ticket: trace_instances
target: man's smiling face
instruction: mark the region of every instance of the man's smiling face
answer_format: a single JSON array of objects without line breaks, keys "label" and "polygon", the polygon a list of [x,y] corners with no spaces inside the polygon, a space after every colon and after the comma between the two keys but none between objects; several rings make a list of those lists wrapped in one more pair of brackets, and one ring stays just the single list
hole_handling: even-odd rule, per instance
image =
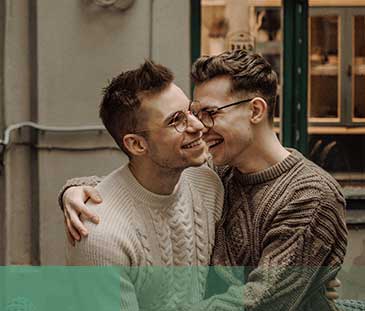
[{"label": "man's smiling face", "polygon": [[[146,129],[153,129],[147,133],[148,153],[148,157],[156,166],[166,169],[183,169],[190,166],[197,166],[201,165],[207,160],[208,156],[207,147],[202,138],[204,127],[200,121],[187,111],[189,107],[189,100],[180,88],[172,83],[167,89],[157,95],[142,100],[141,113],[147,117],[143,125]],[[185,130],[179,133],[173,125],[174,121],[174,115],[180,111],[186,112],[187,126]]]},{"label": "man's smiling face", "polygon": [[[213,115],[214,121],[214,127],[205,130],[203,137],[209,147],[209,150],[213,157],[214,165],[229,165],[234,166],[234,164],[242,161],[246,150],[252,145],[253,139],[252,128],[250,122],[251,113],[250,103],[229,107],[225,109],[219,110]],[[218,76],[195,87],[194,94],[194,99],[200,102],[203,109],[209,110],[209,107],[214,108],[218,108],[236,101],[242,100],[248,98],[248,94],[245,96],[231,93],[231,79],[227,76]]]}]

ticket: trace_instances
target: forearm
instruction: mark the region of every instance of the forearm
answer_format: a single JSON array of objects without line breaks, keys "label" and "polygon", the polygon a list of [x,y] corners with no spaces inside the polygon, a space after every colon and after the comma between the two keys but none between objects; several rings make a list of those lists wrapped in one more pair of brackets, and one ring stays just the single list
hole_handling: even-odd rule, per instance
[{"label": "forearm", "polygon": [[325,297],[325,289],[324,282],[319,282],[320,274],[327,279],[335,275],[338,270],[334,267],[326,271],[320,271],[321,267],[295,267],[290,268],[286,268],[283,272],[281,268],[267,270],[257,269],[252,273],[249,281],[243,285],[232,285],[225,293],[213,296],[194,305],[186,305],[181,307],[180,311],[184,310],[195,311],[212,311],[216,310],[225,311],[237,311],[241,310],[252,311],[287,310],[285,311],[312,310],[310,306],[321,307],[317,310],[327,311],[331,310],[333,302],[328,301]]},{"label": "forearm", "polygon": [[215,310],[230,311],[236,310],[255,311],[278,310],[306,310],[305,305],[308,298],[316,306],[321,305],[321,310],[331,310],[330,305],[324,296],[324,285],[327,281],[335,276],[339,266],[323,267],[331,251],[331,247],[317,241],[315,236],[304,229],[303,231],[291,236],[284,242],[277,239],[263,254],[259,266],[250,273],[245,284],[233,282],[237,275],[232,272],[230,267],[216,267],[218,274],[223,278],[231,283],[229,290],[223,294],[217,295],[192,306],[186,306],[181,310],[200,311],[211,311]]}]

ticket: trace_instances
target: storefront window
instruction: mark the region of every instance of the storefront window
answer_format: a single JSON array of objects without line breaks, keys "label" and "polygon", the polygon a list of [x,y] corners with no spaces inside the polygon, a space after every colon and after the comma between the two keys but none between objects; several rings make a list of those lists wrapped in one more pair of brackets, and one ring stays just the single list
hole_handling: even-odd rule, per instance
[{"label": "storefront window", "polygon": [[339,49],[339,16],[312,16],[309,21],[310,27],[310,58],[309,69],[310,67],[308,112],[310,118],[315,118],[338,119],[340,111],[339,106],[339,82],[340,74],[339,57],[338,53]]},{"label": "storefront window", "polygon": [[354,46],[353,69],[354,67],[353,74],[354,85],[353,92],[354,97],[353,102],[353,117],[355,122],[365,122],[365,15],[360,16],[358,15],[353,17],[353,23],[354,25],[353,30]]}]

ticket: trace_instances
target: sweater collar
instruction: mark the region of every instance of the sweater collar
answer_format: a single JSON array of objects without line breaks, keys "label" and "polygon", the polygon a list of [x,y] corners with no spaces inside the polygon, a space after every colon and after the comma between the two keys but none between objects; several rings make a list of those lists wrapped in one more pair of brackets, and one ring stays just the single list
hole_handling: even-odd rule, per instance
[{"label": "sweater collar", "polygon": [[168,207],[176,201],[180,192],[181,185],[182,175],[180,178],[172,193],[168,195],[162,195],[154,193],[148,190],[141,185],[135,177],[131,171],[128,164],[122,168],[120,172],[122,177],[126,183],[130,193],[133,198],[149,206],[159,208],[157,207],[163,206]]},{"label": "sweater collar", "polygon": [[301,153],[294,149],[286,148],[290,153],[285,159],[277,163],[270,167],[260,171],[252,173],[242,173],[236,168],[233,169],[234,178],[238,179],[241,183],[245,185],[250,184],[257,184],[264,183],[277,178],[289,170],[293,167],[300,161],[304,159],[304,157]]}]

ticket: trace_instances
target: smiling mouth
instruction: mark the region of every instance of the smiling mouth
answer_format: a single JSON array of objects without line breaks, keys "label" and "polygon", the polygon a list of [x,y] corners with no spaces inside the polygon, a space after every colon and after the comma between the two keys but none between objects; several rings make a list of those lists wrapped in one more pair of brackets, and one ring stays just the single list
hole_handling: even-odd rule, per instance
[{"label": "smiling mouth", "polygon": [[223,141],[223,139],[214,139],[216,140],[212,140],[208,142],[207,143],[207,144],[209,148],[209,149],[213,148],[218,145],[222,143]]},{"label": "smiling mouth", "polygon": [[182,149],[190,149],[201,145],[203,141],[201,138],[198,139],[192,142],[182,146]]}]

